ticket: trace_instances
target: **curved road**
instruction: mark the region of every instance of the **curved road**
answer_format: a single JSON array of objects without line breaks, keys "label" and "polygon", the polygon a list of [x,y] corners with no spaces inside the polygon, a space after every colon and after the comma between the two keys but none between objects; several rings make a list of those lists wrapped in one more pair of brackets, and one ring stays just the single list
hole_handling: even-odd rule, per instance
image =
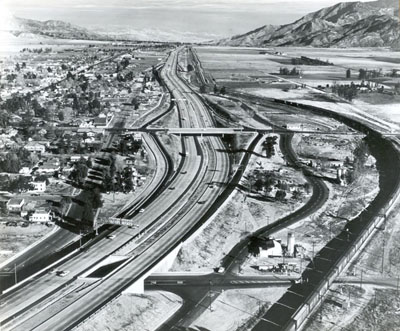
[{"label": "curved road", "polygon": [[[322,179],[312,176],[305,172],[305,176],[313,188],[313,193],[307,203],[293,213],[278,220],[274,223],[261,228],[248,236],[240,242],[227,254],[222,263],[226,270],[226,274],[231,273],[234,269],[238,267],[248,254],[247,249],[251,236],[270,235],[295,223],[309,216],[321,208],[328,198],[329,191]],[[165,331],[169,330],[173,327],[187,327],[209,307],[201,304],[200,303],[210,290],[203,287],[202,289],[196,288],[192,289],[188,288],[178,294],[183,295],[184,303],[182,307],[167,321],[157,331]],[[292,134],[283,134],[280,140],[280,147],[287,160],[295,166],[298,162],[297,156],[294,151],[291,144]],[[214,286],[218,286],[220,277],[215,278]],[[218,293],[213,292],[212,300],[217,299]]]}]

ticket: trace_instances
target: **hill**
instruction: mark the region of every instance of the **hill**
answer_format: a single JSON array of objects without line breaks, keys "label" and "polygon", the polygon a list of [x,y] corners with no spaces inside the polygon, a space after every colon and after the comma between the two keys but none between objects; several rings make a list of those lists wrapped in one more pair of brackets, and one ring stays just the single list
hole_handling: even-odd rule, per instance
[{"label": "hill", "polygon": [[399,11],[399,5],[397,0],[380,0],[371,2],[352,2],[340,3],[309,14],[290,24],[278,26],[267,25],[248,33],[217,41],[217,45],[238,46],[252,46],[256,47],[273,46],[302,46],[325,47],[380,47],[384,46],[395,47],[400,47],[400,32],[398,15]]},{"label": "hill", "polygon": [[108,36],[96,33],[84,28],[68,23],[62,21],[54,20],[41,21],[16,17],[10,17],[7,23],[7,31],[2,31],[11,34],[16,37],[33,37],[31,36],[48,38],[67,39],[101,40],[111,39]]}]

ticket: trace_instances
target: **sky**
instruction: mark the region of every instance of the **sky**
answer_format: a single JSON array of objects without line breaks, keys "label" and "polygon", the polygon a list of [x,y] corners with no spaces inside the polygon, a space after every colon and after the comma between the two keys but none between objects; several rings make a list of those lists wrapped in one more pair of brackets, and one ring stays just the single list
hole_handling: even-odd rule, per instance
[{"label": "sky", "polygon": [[207,40],[221,38],[243,33],[267,24],[272,24],[276,25],[290,23],[306,14],[337,3],[337,0],[214,0],[73,0],[0,0],[0,13],[5,12],[4,7],[15,16],[41,20],[57,19],[98,31],[122,36],[127,35],[134,36],[140,39],[148,39],[194,41]]}]

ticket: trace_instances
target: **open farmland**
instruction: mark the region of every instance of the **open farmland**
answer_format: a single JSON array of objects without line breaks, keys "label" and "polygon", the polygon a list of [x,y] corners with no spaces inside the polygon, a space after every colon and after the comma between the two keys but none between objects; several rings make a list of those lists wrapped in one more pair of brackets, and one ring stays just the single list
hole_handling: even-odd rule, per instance
[{"label": "open farmland", "polygon": [[[327,49],[292,47],[288,48],[264,48],[198,47],[197,52],[205,70],[214,80],[217,86],[225,86],[229,92],[239,92],[252,94],[261,97],[295,101],[309,104],[325,106],[330,103],[329,107],[339,108],[356,109],[396,124],[400,121],[397,110],[400,104],[399,94],[400,76],[396,70],[400,70],[400,53],[385,48],[363,49]],[[337,97],[334,90],[334,86],[349,86],[354,84],[357,91],[350,101]],[[293,59],[298,59],[302,56],[325,62],[329,65],[313,65],[297,64]],[[280,70],[292,70],[294,67],[298,71],[296,75],[280,75]],[[360,79],[360,69],[372,73],[370,77]],[[350,75],[345,74],[350,68]]]}]

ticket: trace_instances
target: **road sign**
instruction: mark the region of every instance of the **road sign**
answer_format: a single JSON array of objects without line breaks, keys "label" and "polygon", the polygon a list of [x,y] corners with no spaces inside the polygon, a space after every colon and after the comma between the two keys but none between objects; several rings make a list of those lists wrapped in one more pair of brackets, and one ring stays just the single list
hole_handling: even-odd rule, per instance
[{"label": "road sign", "polygon": [[98,223],[101,224],[110,224],[124,226],[131,226],[138,227],[138,226],[133,220],[121,218],[117,218],[109,217],[111,218],[103,219],[99,220]]}]

